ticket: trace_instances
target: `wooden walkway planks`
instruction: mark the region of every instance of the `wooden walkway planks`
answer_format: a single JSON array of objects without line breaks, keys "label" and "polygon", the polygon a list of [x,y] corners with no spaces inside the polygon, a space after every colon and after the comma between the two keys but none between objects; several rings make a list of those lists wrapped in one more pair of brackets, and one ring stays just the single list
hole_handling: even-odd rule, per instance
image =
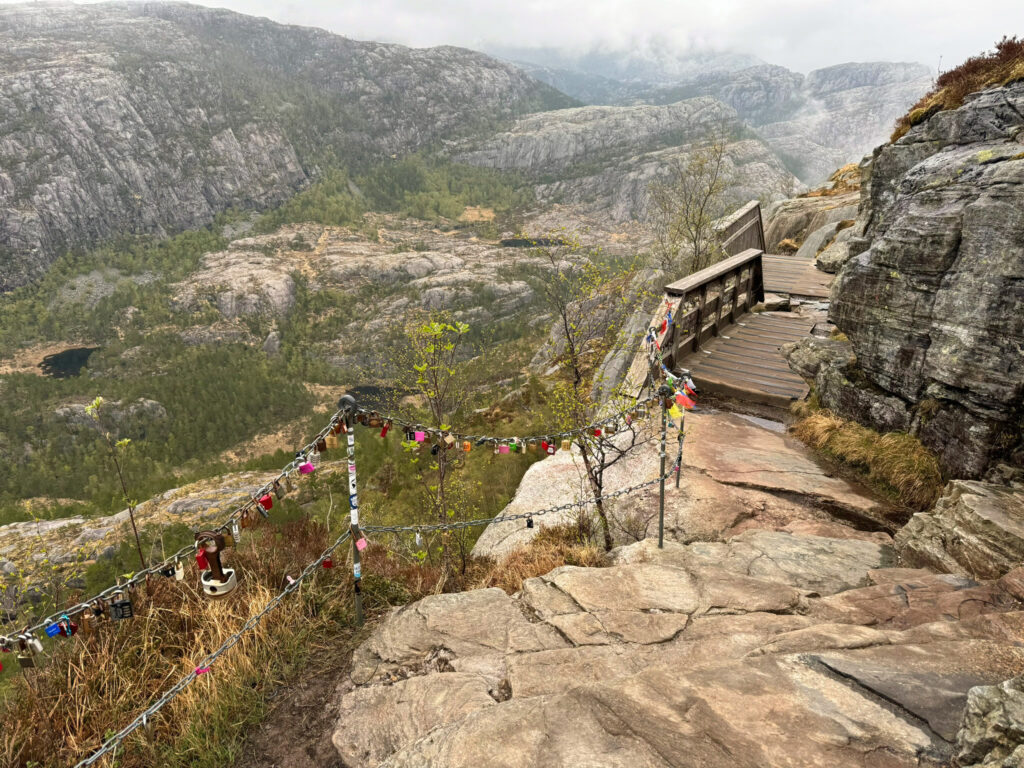
[{"label": "wooden walkway planks", "polygon": [[765,290],[769,292],[817,298],[828,298],[833,276],[818,269],[812,259],[786,255],[764,254],[762,258],[763,264]]},{"label": "wooden walkway planks", "polygon": [[779,349],[782,345],[805,337],[811,332],[812,320],[787,313],[759,313],[744,315],[739,322],[724,329],[723,334],[707,342],[695,353],[689,354],[680,361],[679,366],[689,369],[699,389],[713,393],[771,405],[786,407],[792,402],[805,396],[809,390],[804,380],[790,369]]}]

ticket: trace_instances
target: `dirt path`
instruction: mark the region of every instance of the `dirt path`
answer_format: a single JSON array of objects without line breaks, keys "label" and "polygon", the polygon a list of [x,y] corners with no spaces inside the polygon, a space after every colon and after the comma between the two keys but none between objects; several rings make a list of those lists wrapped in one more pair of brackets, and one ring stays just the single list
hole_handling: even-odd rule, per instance
[{"label": "dirt path", "polygon": [[352,650],[369,635],[372,623],[368,624],[357,633],[340,636],[330,645],[314,652],[308,665],[295,680],[281,685],[273,692],[269,711],[259,727],[251,731],[233,766],[240,768],[346,768],[331,740],[338,718],[338,703],[342,692],[352,687],[350,680]]}]

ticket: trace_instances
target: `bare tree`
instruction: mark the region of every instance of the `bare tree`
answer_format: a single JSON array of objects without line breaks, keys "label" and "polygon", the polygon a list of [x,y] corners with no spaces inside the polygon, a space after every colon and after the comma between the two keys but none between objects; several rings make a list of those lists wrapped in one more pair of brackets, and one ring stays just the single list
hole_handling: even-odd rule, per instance
[{"label": "bare tree", "polygon": [[[631,270],[617,269],[604,263],[599,252],[584,250],[577,239],[570,239],[562,245],[536,247],[531,252],[538,269],[532,280],[535,289],[554,316],[555,328],[549,343],[557,378],[552,397],[552,407],[563,431],[578,430],[598,420],[601,406],[593,397],[593,380],[605,355],[623,339],[620,329],[622,319],[629,316],[627,285]],[[607,470],[625,458],[629,451],[648,438],[637,421],[620,424],[614,436],[603,430],[579,433],[574,440],[581,456],[587,483],[596,501],[595,510],[600,521],[604,547],[608,551],[614,546],[609,504],[602,500]]]},{"label": "bare tree", "polygon": [[652,182],[649,186],[648,219],[652,226],[654,237],[652,252],[658,266],[670,276],[682,277],[705,268],[720,260],[722,254],[717,242],[714,224],[727,210],[726,192],[732,181],[726,154],[727,140],[724,130],[709,132],[707,139],[685,156],[671,163],[666,178]]}]

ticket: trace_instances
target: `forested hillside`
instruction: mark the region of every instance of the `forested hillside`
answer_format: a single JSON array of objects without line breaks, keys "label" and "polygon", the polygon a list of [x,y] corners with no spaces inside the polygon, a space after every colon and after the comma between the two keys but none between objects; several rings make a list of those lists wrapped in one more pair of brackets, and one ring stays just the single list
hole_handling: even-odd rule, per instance
[{"label": "forested hillside", "polygon": [[58,255],[69,249],[80,251],[126,233],[165,235],[206,224],[230,207],[264,208],[277,204],[331,168],[364,169],[381,158],[426,147],[438,141],[490,129],[521,113],[570,105],[572,100],[511,66],[474,52],[450,47],[422,49],[349,40],[318,29],[291,27],[226,11],[175,3],[112,3],[83,5],[61,4],[0,6],[0,292],[39,278]]}]

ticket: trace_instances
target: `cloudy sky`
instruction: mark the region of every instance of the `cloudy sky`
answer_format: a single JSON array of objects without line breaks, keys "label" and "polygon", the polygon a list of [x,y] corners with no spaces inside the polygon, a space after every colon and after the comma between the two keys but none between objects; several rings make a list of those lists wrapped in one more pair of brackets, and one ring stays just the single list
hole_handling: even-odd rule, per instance
[{"label": "cloudy sky", "polygon": [[1004,35],[1024,34],[1024,0],[723,0],[361,0],[302,0],[298,2],[271,0],[211,0],[205,5],[218,5],[288,23],[319,26],[356,39],[374,39],[420,46],[451,44],[477,48],[534,45],[582,49],[598,45],[620,48],[643,46],[654,37],[681,49],[704,48],[736,50],[800,71],[847,61],[885,60],[920,61],[935,69],[941,55],[944,68],[986,49]]},{"label": "cloudy sky", "polygon": [[591,49],[642,50],[650,46],[682,52],[697,49],[746,53],[800,71],[851,61],[920,61],[933,69],[950,67],[967,57],[991,48],[1004,35],[1024,35],[1024,0],[192,0],[205,5],[225,7],[287,23],[321,27],[355,39],[376,40],[419,46],[450,44],[485,50],[549,46],[580,54]]}]

